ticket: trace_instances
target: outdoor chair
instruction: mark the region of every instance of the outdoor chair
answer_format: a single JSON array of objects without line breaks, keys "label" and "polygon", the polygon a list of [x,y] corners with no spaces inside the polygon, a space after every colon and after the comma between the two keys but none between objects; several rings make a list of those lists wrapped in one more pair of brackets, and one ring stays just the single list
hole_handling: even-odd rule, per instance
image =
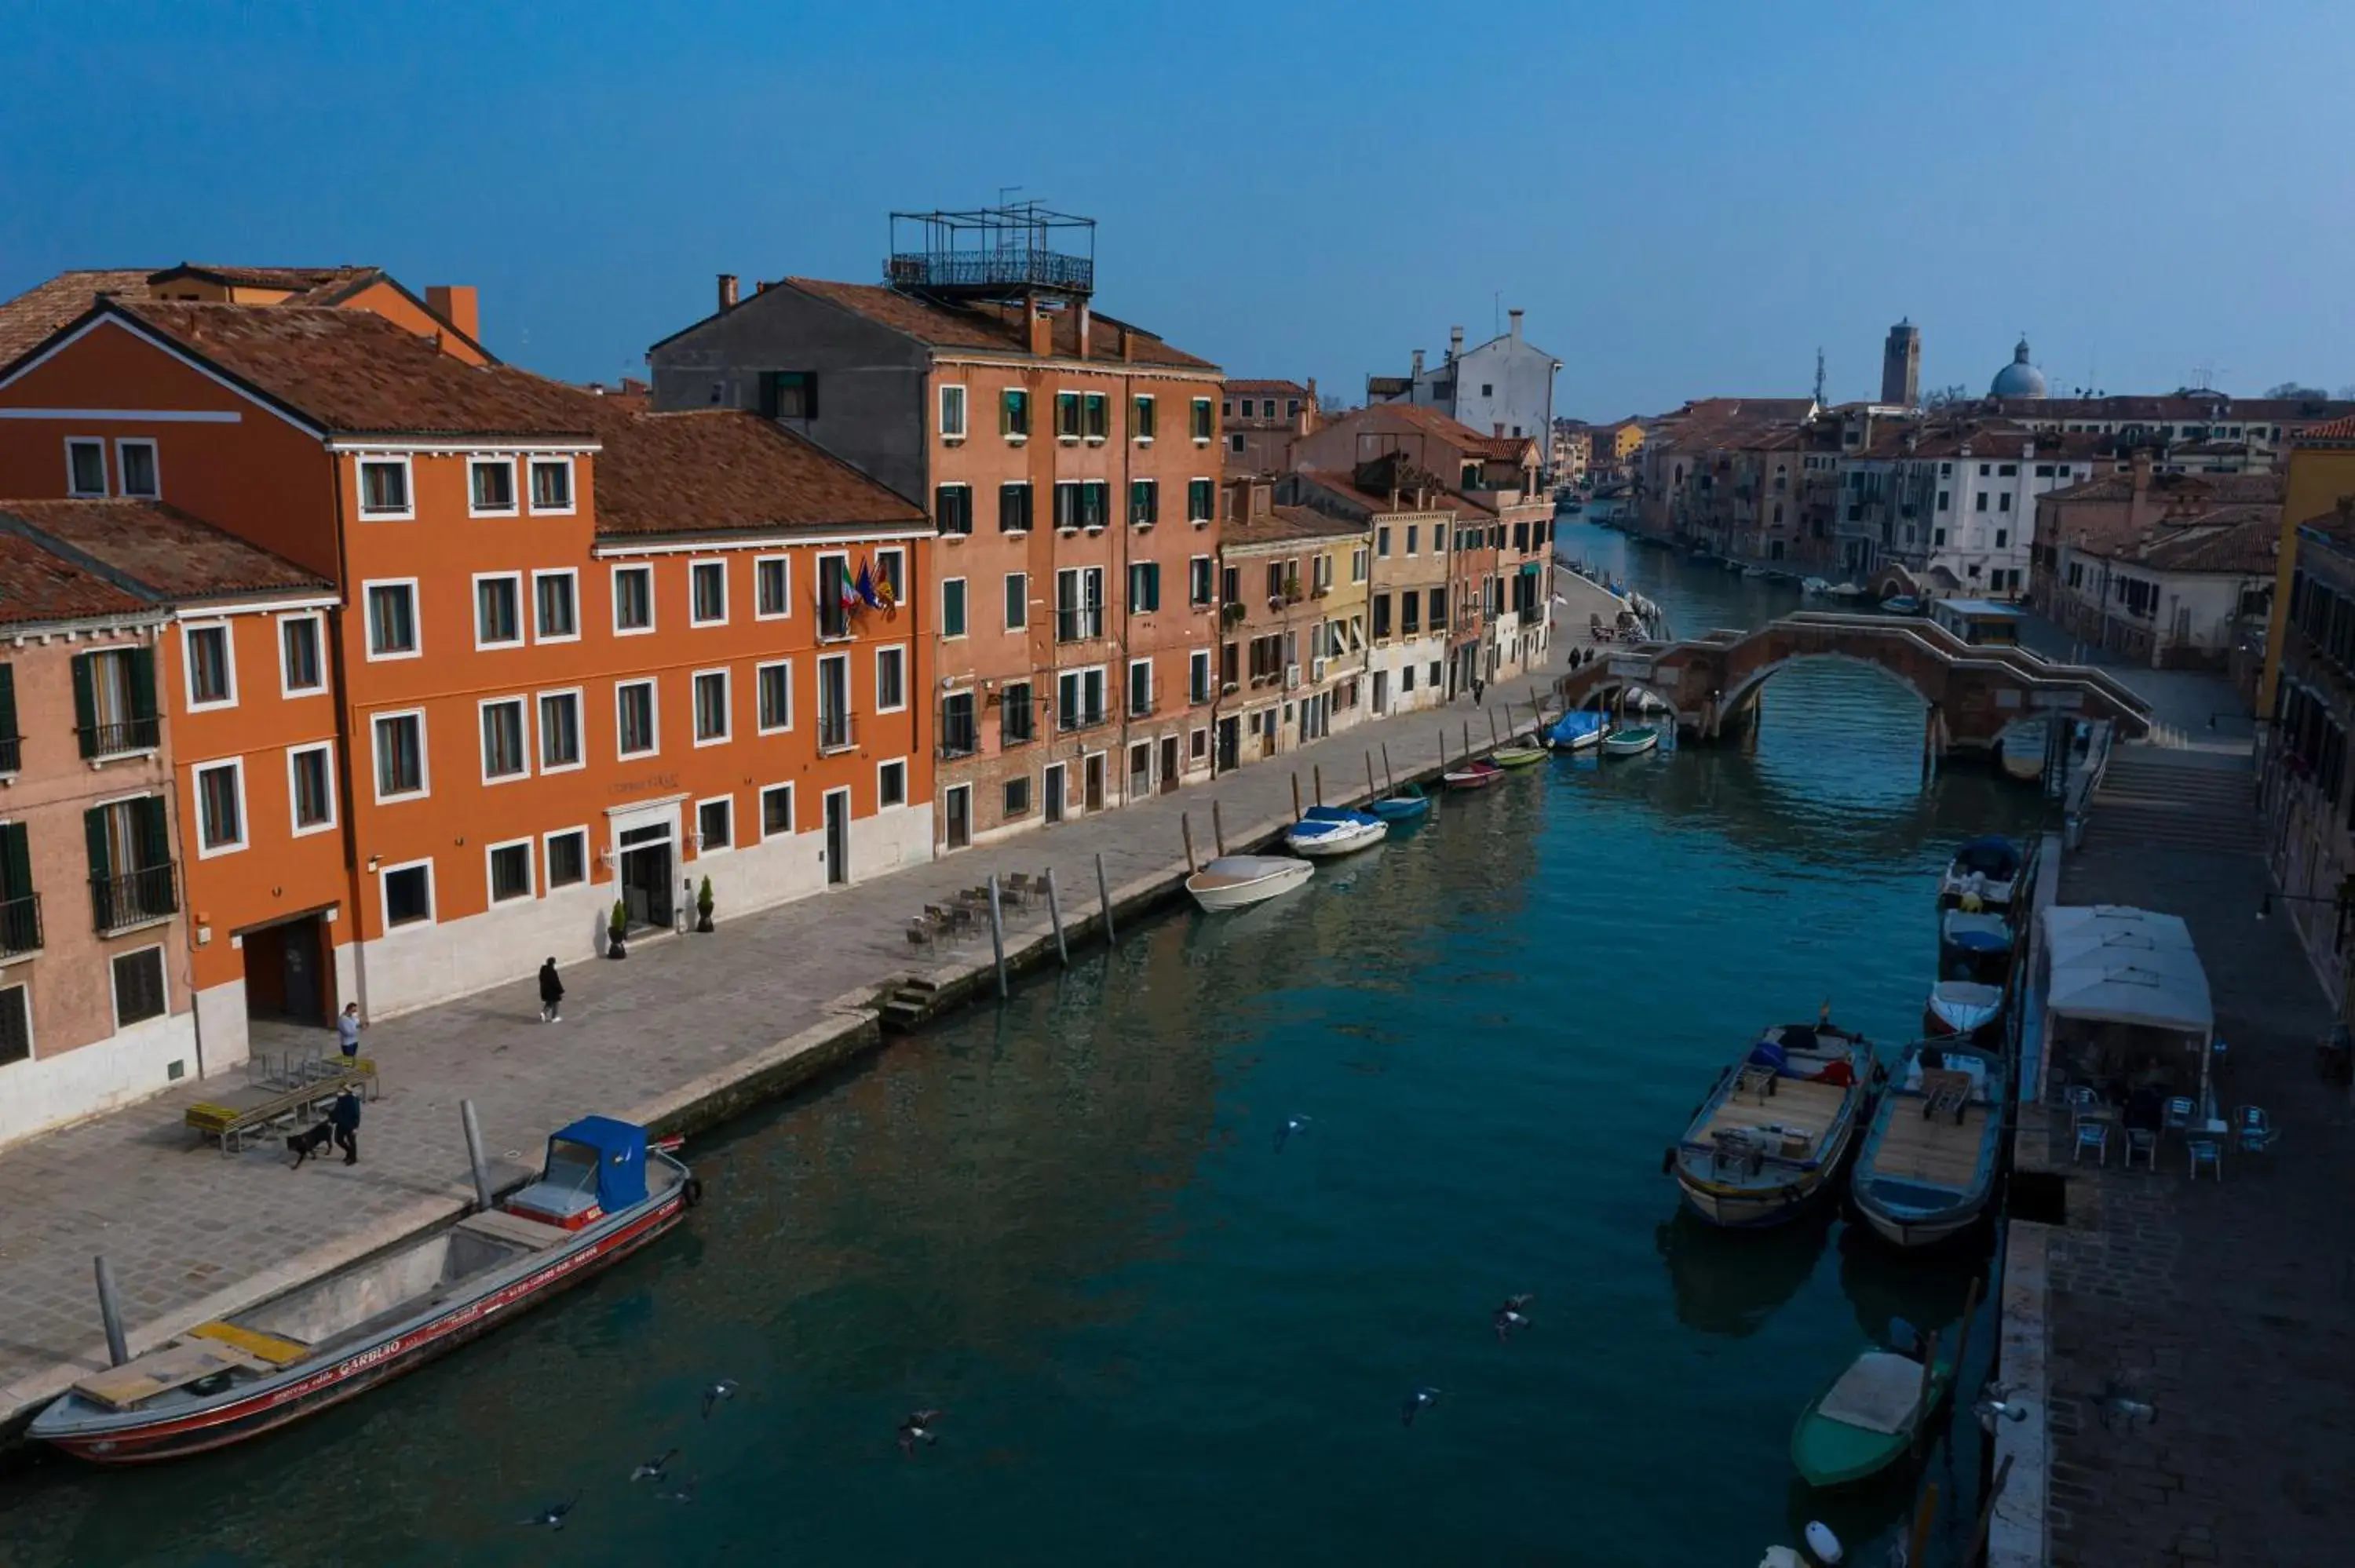
[{"label": "outdoor chair", "polygon": [[922,916],[910,919],[906,932],[907,939],[911,948],[922,948],[936,954],[939,932],[930,920]]},{"label": "outdoor chair", "polygon": [[932,924],[937,936],[954,941],[962,933],[958,920],[952,911],[938,906],[927,905],[923,915]]},{"label": "outdoor chair", "polygon": [[2211,1134],[2198,1134],[2187,1139],[2187,1147],[2190,1178],[2195,1181],[2203,1168],[2209,1171],[2219,1183],[2222,1180],[2221,1140]]},{"label": "outdoor chair", "polygon": [[2075,1123],[2073,1164],[2080,1161],[2083,1153],[2090,1150],[2097,1154],[2097,1162],[2105,1166],[2109,1128],[2105,1122],[2090,1119],[2080,1119]]},{"label": "outdoor chair", "polygon": [[2130,1128],[2126,1130],[2126,1145],[2124,1164],[2124,1169],[2130,1170],[2137,1154],[2143,1159],[2147,1170],[2155,1171],[2159,1135],[2156,1131],[2144,1128]]},{"label": "outdoor chair", "polygon": [[2264,1110],[2257,1106],[2243,1106],[2236,1110],[2233,1120],[2235,1141],[2239,1151],[2245,1154],[2264,1153],[2270,1150],[2276,1135]]},{"label": "outdoor chair", "polygon": [[2193,1101],[2187,1097],[2173,1097],[2167,1100],[2164,1108],[2164,1126],[2167,1130],[2180,1134],[2188,1129],[2195,1114],[2196,1107]]}]

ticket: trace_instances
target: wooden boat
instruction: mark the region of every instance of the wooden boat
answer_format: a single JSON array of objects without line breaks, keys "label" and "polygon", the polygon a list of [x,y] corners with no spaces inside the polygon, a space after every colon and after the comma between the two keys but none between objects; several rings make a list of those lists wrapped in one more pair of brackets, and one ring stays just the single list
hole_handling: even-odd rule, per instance
[{"label": "wooden boat", "polygon": [[1966,1230],[1983,1216],[1990,1200],[1998,1158],[2008,1075],[2002,1049],[1948,1041],[1918,1043],[1907,1049],[1878,1106],[1851,1175],[1850,1190],[1857,1208],[1873,1232],[1901,1247],[1928,1246]]},{"label": "wooden boat", "polygon": [[1993,1044],[2001,1038],[2007,994],[2001,987],[1964,980],[1938,981],[1932,990],[1924,1007],[1924,1035],[1934,1039],[1955,1039]]},{"label": "wooden boat", "polygon": [[2005,838],[1988,836],[1970,840],[1958,848],[1942,879],[1938,898],[1942,906],[1955,906],[1974,912],[2009,906],[2025,861],[2019,848]]},{"label": "wooden boat", "polygon": [[1509,769],[1532,766],[1543,760],[1547,753],[1543,747],[1533,746],[1512,746],[1500,748],[1492,753],[1490,759],[1501,767]]},{"label": "wooden boat", "polygon": [[1818,577],[1807,577],[1802,578],[1800,584],[1803,593],[1811,596],[1824,596],[1829,593],[1831,586],[1827,580]]},{"label": "wooden boat", "polygon": [[1919,1429],[1942,1407],[1951,1390],[1954,1368],[1945,1361],[1933,1365],[1892,1351],[1874,1349],[1863,1352],[1810,1403],[1796,1422],[1791,1441],[1792,1458],[1802,1478],[1813,1487],[1830,1488],[1862,1481],[1899,1462],[1912,1451]]},{"label": "wooden boat", "polygon": [[1564,715],[1546,732],[1545,744],[1555,752],[1575,752],[1598,747],[1607,730],[1604,714],[1592,711],[1572,711]]},{"label": "wooden boat", "polygon": [[2047,763],[2047,749],[2050,744],[2050,721],[2046,717],[2015,722],[1999,733],[1998,743],[1998,762],[2007,776],[2019,782],[2034,782],[2043,775]]},{"label": "wooden boat", "polygon": [[1312,858],[1327,858],[1371,847],[1388,836],[1388,822],[1377,814],[1343,808],[1312,806],[1299,821],[1284,834],[1284,844],[1297,854]]},{"label": "wooden boat", "polygon": [[1610,757],[1632,757],[1652,750],[1657,746],[1661,735],[1657,727],[1646,726],[1618,731],[1605,737],[1602,743],[1603,753]]},{"label": "wooden boat", "polygon": [[542,1176],[498,1207],[322,1277],[258,1307],[203,1325],[122,1365],[83,1377],[33,1421],[28,1434],[78,1457],[106,1465],[147,1462],[209,1450],[260,1435],[347,1400],[459,1346],[634,1251],[678,1223],[701,1192],[689,1171],[635,1124],[592,1115],[550,1136]]},{"label": "wooden boat", "polygon": [[1452,789],[1467,789],[1485,788],[1496,783],[1504,777],[1504,769],[1494,763],[1485,759],[1474,759],[1443,774],[1443,782]]},{"label": "wooden boat", "polygon": [[1880,607],[1883,612],[1897,615],[1918,615],[1924,609],[1924,602],[1917,597],[1910,595],[1895,595],[1881,600]]},{"label": "wooden boat", "polygon": [[1767,1029],[1741,1061],[1724,1070],[1668,1159],[1686,1203],[1705,1222],[1731,1228],[1755,1228],[1785,1223],[1796,1215],[1833,1181],[1870,1113],[1881,1075],[1863,1037],[1820,1022]]},{"label": "wooden boat", "polygon": [[1393,825],[1418,820],[1428,814],[1432,800],[1417,784],[1410,783],[1390,796],[1369,802],[1365,809]]},{"label": "wooden boat", "polygon": [[1188,877],[1185,886],[1203,910],[1212,912],[1241,908],[1271,899],[1303,885],[1315,874],[1312,862],[1285,856],[1235,855],[1213,858],[1199,872]]}]

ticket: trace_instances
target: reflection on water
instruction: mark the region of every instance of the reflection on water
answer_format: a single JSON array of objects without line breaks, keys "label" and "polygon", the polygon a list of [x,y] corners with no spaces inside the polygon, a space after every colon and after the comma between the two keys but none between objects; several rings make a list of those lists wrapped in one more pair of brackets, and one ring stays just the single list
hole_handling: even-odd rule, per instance
[{"label": "reflection on water", "polygon": [[[0,1484],[0,1564],[211,1563],[871,1562],[946,1554],[978,1563],[1569,1561],[1608,1526],[1616,1560],[1650,1565],[1745,1561],[1813,1516],[1865,1539],[1902,1512],[1907,1487],[1833,1503],[1793,1497],[1785,1448],[1796,1412],[1891,1315],[1951,1326],[1973,1257],[1921,1261],[1867,1249],[1829,1208],[1781,1235],[1721,1236],[1682,1219],[1659,1159],[1714,1077],[1764,1023],[1811,1016],[1818,1003],[1892,1046],[1911,1030],[1933,962],[1932,888],[1951,846],[1978,830],[2018,827],[2034,802],[1967,772],[1918,788],[1919,705],[1873,672],[1826,663],[1776,677],[1754,750],[1546,763],[1477,796],[1443,799],[1427,825],[1320,872],[1302,892],[1231,917],[1176,913],[997,1006],[977,1008],[690,1150],[711,1194],[688,1230],[497,1336],[375,1397],[247,1449],[143,1475],[41,1468]],[[1771,585],[1681,568],[1655,555],[1627,570],[1685,626],[1776,612]],[[634,1460],[677,1443],[698,1502],[662,1505],[623,1478]],[[944,1408],[941,1445],[903,1461],[892,1428],[914,1406]],[[1500,1346],[1487,1314],[1517,1291],[1537,1292],[1532,1329]],[[582,1498],[561,1542],[514,1521],[575,1491]],[[1440,1407],[1405,1429],[1398,1402],[1418,1384],[1447,1390]],[[744,1392],[705,1424],[696,1392],[722,1373]],[[1273,1132],[1291,1114],[1311,1120],[1279,1153]]]}]

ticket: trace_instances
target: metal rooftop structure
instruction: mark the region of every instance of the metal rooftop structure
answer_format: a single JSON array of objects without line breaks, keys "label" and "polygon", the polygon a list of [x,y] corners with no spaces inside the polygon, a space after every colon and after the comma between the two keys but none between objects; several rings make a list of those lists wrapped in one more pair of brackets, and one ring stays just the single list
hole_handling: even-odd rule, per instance
[{"label": "metal rooftop structure", "polygon": [[890,249],[885,281],[894,288],[962,300],[1001,300],[1044,292],[1077,301],[1092,294],[1096,220],[1057,212],[1032,201],[965,211],[891,212]]}]

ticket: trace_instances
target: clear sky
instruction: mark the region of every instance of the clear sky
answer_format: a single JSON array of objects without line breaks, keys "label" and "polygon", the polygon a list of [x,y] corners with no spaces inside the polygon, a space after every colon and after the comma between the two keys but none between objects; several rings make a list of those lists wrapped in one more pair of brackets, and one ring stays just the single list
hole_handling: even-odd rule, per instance
[{"label": "clear sky", "polygon": [[1882,332],[1903,314],[1924,328],[1924,384],[1985,386],[2023,329],[2055,385],[2160,391],[2199,377],[2243,394],[2284,379],[2355,383],[2355,313],[2347,309],[2355,185],[2355,4],[1592,5],[864,5],[48,4],[0,0],[0,296],[73,266],[370,261],[411,284],[475,283],[489,346],[515,363],[579,380],[642,370],[645,346],[711,309],[714,275],[878,277],[891,209],[987,204],[1004,185],[1100,219],[1098,303],[1244,376],[1313,376],[1352,397],[1462,323],[1476,344],[1518,303],[1531,338],[1561,357],[1560,410],[1597,420],[1713,394],[1803,394],[1822,345],[1835,398],[1873,395]]}]

